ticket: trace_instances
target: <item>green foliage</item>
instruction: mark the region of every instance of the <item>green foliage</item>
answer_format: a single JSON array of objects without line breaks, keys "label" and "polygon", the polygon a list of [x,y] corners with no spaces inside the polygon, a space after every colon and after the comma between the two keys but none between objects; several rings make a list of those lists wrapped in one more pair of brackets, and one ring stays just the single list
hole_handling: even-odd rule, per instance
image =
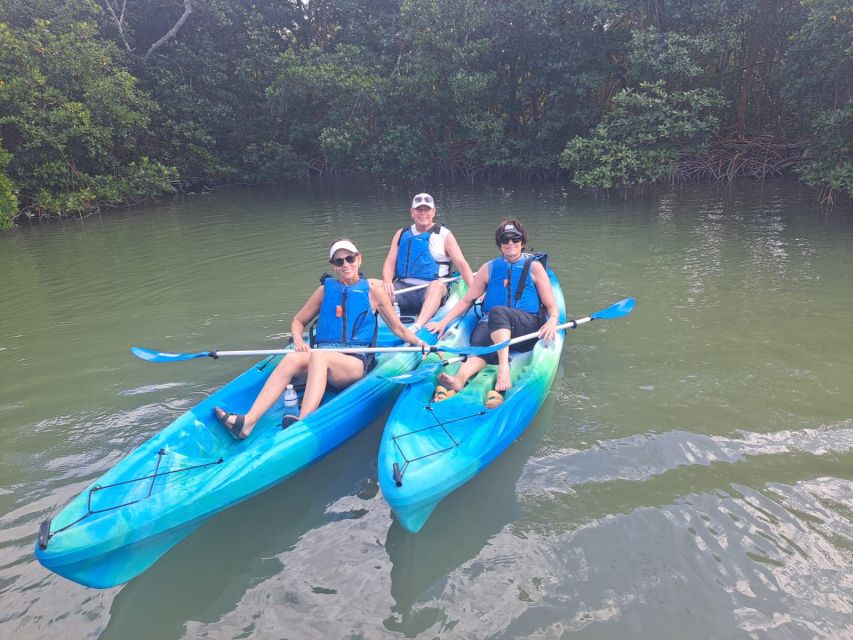
[{"label": "green foliage", "polygon": [[435,173],[550,175],[569,168],[577,184],[597,189],[641,185],[670,178],[683,162],[715,140],[729,139],[746,146],[756,139],[792,142],[808,150],[798,174],[827,193],[850,192],[849,108],[853,99],[853,10],[845,0],[673,0],[637,3],[632,0],[503,0],[314,0],[307,2],[209,0],[193,3],[193,12],[179,32],[149,58],[144,55],[171,28],[183,10],[183,0],[147,0],[128,3],[120,26],[101,0],[0,0],[0,133],[4,147],[0,172],[0,226],[23,212],[32,215],[80,213],[105,204],[121,204],[171,190],[172,182],[274,182],[316,173],[366,171],[376,175],[420,179]]},{"label": "green foliage", "polygon": [[669,178],[676,169],[680,158],[697,152],[703,148],[717,129],[719,122],[717,114],[724,105],[724,99],[715,91],[710,89],[672,92],[665,91],[663,82],[643,83],[637,91],[626,89],[614,96],[612,108],[588,137],[575,137],[567,145],[561,157],[561,166],[573,171],[573,182],[583,188],[606,189],[641,185]]},{"label": "green foliage", "polygon": [[797,125],[806,131],[810,130],[813,120],[827,110],[843,108],[853,103],[853,5],[843,0],[808,0],[805,4],[809,12],[806,21],[792,37],[783,61],[784,97]]},{"label": "green foliage", "polygon": [[849,197],[853,197],[853,120],[853,105],[849,105],[845,108],[827,111],[817,117],[814,122],[811,139],[806,149],[806,160],[797,168],[805,183],[820,188],[824,200],[834,201],[837,193],[841,193]]},{"label": "green foliage", "polygon": [[13,226],[15,218],[18,212],[18,203],[17,190],[13,181],[6,175],[5,170],[11,159],[11,155],[2,148],[2,140],[0,140],[0,229],[9,228]]},{"label": "green foliage", "polygon": [[172,171],[142,155],[139,148],[145,145],[149,115],[157,106],[136,87],[136,79],[126,71],[115,67],[115,47],[97,38],[97,32],[91,23],[71,23],[56,31],[49,21],[36,19],[31,28],[20,30],[0,23],[0,105],[0,126],[6,148],[11,154],[6,173],[16,186],[23,211],[39,215],[83,213],[102,204],[123,204],[171,190],[170,179]]},{"label": "green foliage", "polygon": [[298,154],[311,160],[321,156],[323,167],[330,164],[344,169],[352,167],[356,156],[361,152],[368,133],[375,131],[376,100],[382,81],[369,53],[362,48],[351,45],[339,45],[327,53],[315,46],[285,52],[278,59],[279,72],[267,90],[267,95],[279,129]]},{"label": "green foliage", "polygon": [[833,201],[838,193],[853,197],[853,83],[853,6],[840,0],[810,0],[805,4],[808,9],[807,20],[793,36],[784,60],[783,73],[785,79],[784,92],[797,138],[804,139],[805,160],[797,169],[805,183],[820,188],[823,199]]},{"label": "green foliage", "polygon": [[631,76],[638,81],[648,81],[665,80],[670,88],[678,84],[687,85],[702,73],[702,69],[697,62],[698,56],[696,50],[700,43],[695,38],[675,32],[660,33],[653,28],[646,31],[633,31],[630,45]]}]

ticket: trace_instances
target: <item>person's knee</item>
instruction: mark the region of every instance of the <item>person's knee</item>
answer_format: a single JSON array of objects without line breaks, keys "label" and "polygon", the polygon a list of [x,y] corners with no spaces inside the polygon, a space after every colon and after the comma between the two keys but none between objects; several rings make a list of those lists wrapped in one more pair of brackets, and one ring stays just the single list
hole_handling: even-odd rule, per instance
[{"label": "person's knee", "polygon": [[437,296],[439,297],[443,295],[446,289],[445,283],[438,281],[432,281],[427,288],[427,296]]},{"label": "person's knee", "polygon": [[314,349],[309,353],[308,368],[328,367],[330,351]]}]

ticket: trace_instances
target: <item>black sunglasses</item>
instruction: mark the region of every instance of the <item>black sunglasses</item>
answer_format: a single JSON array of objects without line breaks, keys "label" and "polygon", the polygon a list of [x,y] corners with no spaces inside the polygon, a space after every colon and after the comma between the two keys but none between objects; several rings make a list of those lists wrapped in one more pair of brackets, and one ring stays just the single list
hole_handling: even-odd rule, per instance
[{"label": "black sunglasses", "polygon": [[514,243],[521,243],[523,240],[523,238],[519,236],[509,235],[502,235],[499,240],[501,244],[505,245],[511,242]]},{"label": "black sunglasses", "polygon": [[357,254],[351,254],[343,258],[333,258],[329,260],[329,263],[337,267],[342,267],[346,261],[346,263],[353,264],[356,260]]}]

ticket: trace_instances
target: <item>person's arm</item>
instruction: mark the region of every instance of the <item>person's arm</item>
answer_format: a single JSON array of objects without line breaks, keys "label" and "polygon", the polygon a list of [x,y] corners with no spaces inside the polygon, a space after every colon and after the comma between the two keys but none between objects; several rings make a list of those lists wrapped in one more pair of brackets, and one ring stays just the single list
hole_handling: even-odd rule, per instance
[{"label": "person's arm", "polygon": [[320,286],[312,294],[307,301],[294,317],[291,323],[291,331],[294,348],[295,351],[307,352],[311,349],[304,341],[303,335],[306,327],[319,313],[324,295],[324,287]]},{"label": "person's arm", "polygon": [[556,337],[556,329],[559,319],[559,309],[556,303],[550,279],[544,266],[539,261],[533,261],[530,272],[537,290],[542,305],[546,308],[548,315],[548,319],[542,326],[539,331],[539,337],[545,340],[546,343],[550,343]]},{"label": "person's arm", "polygon": [[441,321],[428,323],[425,327],[432,332],[442,335],[451,321],[460,316],[464,315],[477,299],[485,293],[489,275],[489,262],[482,265],[473,278],[468,290],[461,300],[453,307]]},{"label": "person's arm", "polygon": [[405,327],[395,312],[390,298],[383,287],[383,283],[374,279],[370,279],[370,292],[371,304],[377,309],[387,325],[396,336],[413,345],[419,345],[424,343],[412,331]]},{"label": "person's arm", "polygon": [[449,232],[445,240],[445,251],[450,258],[453,264],[459,272],[463,280],[470,288],[472,284],[474,275],[469,264],[465,258],[458,243],[453,234]]},{"label": "person's arm", "polygon": [[403,229],[399,229],[392,238],[389,250],[382,268],[382,284],[385,291],[389,297],[393,297],[394,293],[394,287],[393,282],[395,274],[399,239]]}]

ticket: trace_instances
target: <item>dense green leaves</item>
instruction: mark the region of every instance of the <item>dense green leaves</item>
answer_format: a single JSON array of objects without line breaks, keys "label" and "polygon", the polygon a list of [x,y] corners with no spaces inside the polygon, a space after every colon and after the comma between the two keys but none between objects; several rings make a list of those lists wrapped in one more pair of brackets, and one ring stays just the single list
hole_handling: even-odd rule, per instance
[{"label": "dense green leaves", "polygon": [[14,186],[26,214],[80,214],[103,204],[124,204],[169,190],[172,170],[144,156],[150,114],[157,106],[137,89],[137,80],[126,71],[116,68],[114,45],[98,39],[93,23],[70,23],[56,33],[51,22],[37,19],[30,28],[14,31],[0,22],[0,129],[6,151],[6,176]]},{"label": "dense green leaves", "polygon": [[802,179],[831,199],[851,192],[850,112],[853,107],[853,9],[844,0],[674,0],[638,3],[626,0],[341,0],[231,2],[223,0],[187,3],[183,0],[0,0],[0,225],[8,225],[18,215],[80,214],[105,204],[119,204],[202,183],[269,182],[318,173],[364,171],[385,177],[421,178],[436,173],[475,175],[497,173],[542,177],[567,170],[576,184],[593,189],[626,188],[703,172],[678,172],[684,162],[749,148],[784,148],[782,167],[794,164]]},{"label": "dense green leaves", "polygon": [[702,149],[718,128],[719,122],[718,114],[726,103],[716,90],[708,89],[667,93],[662,82],[649,84],[642,83],[637,91],[627,89],[614,96],[612,108],[587,137],[577,137],[570,141],[561,158],[561,164],[574,172],[574,181],[578,186],[599,189],[636,186],[668,178],[675,172],[680,158],[694,154]]}]

